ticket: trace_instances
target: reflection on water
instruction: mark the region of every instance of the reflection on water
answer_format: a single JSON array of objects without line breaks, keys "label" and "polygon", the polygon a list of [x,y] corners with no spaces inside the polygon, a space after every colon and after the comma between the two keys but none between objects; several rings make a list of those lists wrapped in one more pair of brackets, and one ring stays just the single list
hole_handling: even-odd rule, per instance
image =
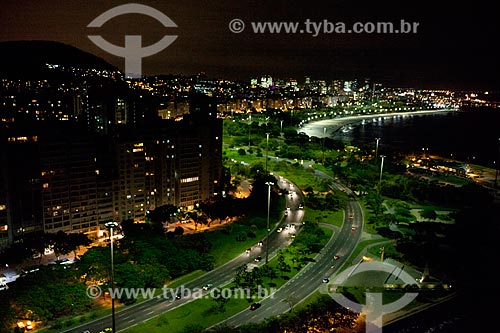
[{"label": "reflection on water", "polygon": [[402,115],[360,119],[356,123],[352,120],[333,124],[326,121],[307,124],[300,130],[311,136],[322,136],[324,127],[327,127],[326,134],[330,137],[358,145],[375,145],[375,137],[381,137],[379,149],[393,148],[399,151],[417,151],[427,147],[430,154],[437,154],[475,164],[479,164],[494,167],[493,161],[497,160],[498,147],[500,135],[500,111],[469,111],[467,112],[450,112],[419,115]]}]

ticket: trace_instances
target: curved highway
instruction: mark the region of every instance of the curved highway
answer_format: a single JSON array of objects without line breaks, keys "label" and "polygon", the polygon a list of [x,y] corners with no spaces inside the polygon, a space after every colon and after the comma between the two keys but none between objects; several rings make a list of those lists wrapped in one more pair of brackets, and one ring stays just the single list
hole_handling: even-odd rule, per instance
[{"label": "curved highway", "polygon": [[[230,261],[184,284],[184,289],[197,290],[205,285],[210,283],[215,287],[221,287],[227,284],[234,278],[236,270],[244,264],[256,265],[255,259],[258,255],[262,257],[260,264],[264,263],[267,251],[266,246],[269,246],[268,253],[270,259],[274,257],[279,249],[290,244],[291,240],[288,233],[292,232],[285,228],[287,224],[294,224],[297,226],[301,224],[304,214],[303,210],[299,209],[299,205],[303,202],[303,197],[301,191],[297,190],[296,186],[287,180],[278,176],[276,185],[292,194],[286,194],[286,205],[290,208],[276,225],[270,226],[269,239],[269,245],[264,238],[262,246],[255,244],[251,249],[250,253],[244,253]],[[115,312],[116,331],[119,332],[172,309],[194,299],[188,298],[175,299],[174,293],[168,292],[166,296],[162,295],[125,308],[120,311]],[[97,333],[106,328],[112,326],[112,321],[111,314],[80,326],[64,331],[64,333],[80,333],[87,330],[93,333]],[[280,228],[284,229],[281,233],[276,231]]]},{"label": "curved highway", "polygon": [[[351,198],[345,211],[343,225],[339,232],[333,235],[321,252],[315,258],[316,262],[311,262],[305,267],[292,279],[284,285],[271,296],[261,301],[261,307],[255,310],[251,310],[247,309],[237,314],[218,324],[232,327],[236,327],[246,323],[253,323],[261,321],[269,317],[278,315],[290,310],[289,301],[291,296],[295,302],[303,300],[318,289],[322,284],[322,278],[331,276],[344,264],[356,247],[359,242],[361,236],[363,224],[363,213],[360,205],[354,197],[352,192],[343,185],[335,183],[333,187],[337,190],[345,191]],[[323,224],[321,225],[334,229],[333,225]]]}]

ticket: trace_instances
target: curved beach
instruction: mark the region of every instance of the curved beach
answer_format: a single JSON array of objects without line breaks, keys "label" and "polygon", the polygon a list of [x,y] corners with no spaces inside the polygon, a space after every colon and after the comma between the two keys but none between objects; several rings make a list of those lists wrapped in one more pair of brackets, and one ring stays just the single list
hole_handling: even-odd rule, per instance
[{"label": "curved beach", "polygon": [[[344,126],[357,123],[366,120],[370,120],[382,117],[404,117],[410,115],[421,115],[452,112],[460,112],[456,109],[442,109],[438,110],[426,110],[416,111],[394,112],[375,114],[348,116],[340,116],[336,118],[309,122],[302,127],[298,129],[298,133],[304,133],[309,136],[313,136],[321,138],[324,136],[328,137],[335,132]],[[327,131],[323,131],[325,127]]]}]

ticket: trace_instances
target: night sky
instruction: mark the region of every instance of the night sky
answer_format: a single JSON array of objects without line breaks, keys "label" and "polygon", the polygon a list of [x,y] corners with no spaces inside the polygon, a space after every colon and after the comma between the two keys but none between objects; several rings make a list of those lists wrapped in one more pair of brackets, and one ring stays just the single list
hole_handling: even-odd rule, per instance
[{"label": "night sky", "polygon": [[[175,22],[178,27],[165,28],[153,18],[137,14],[122,15],[111,20],[100,28],[88,28],[87,25],[104,11],[129,1],[21,0],[2,0],[0,12],[0,41],[23,40],[50,40],[66,43],[96,55],[123,70],[124,59],[111,55],[100,49],[87,38],[88,34],[100,35],[111,43],[123,45],[125,35],[143,35],[143,45],[153,44],[165,35],[178,35],[177,40],[163,51],[143,60],[143,74],[180,74],[189,75],[204,72],[211,77],[246,80],[265,74],[283,78],[293,77],[302,82],[305,75],[320,79],[345,79],[369,77],[376,81],[393,86],[424,88],[479,89],[500,89],[499,53],[494,47],[500,40],[498,15],[492,1],[478,1],[462,3],[447,1],[313,1],[241,1],[231,0],[207,1],[177,0],[151,1],[135,1],[159,9]],[[250,21],[292,21],[303,22],[307,19],[314,21],[344,22],[348,25],[358,21],[366,22],[389,21],[399,23],[401,19],[410,22],[419,22],[417,34],[321,34],[316,37],[306,34],[255,34],[251,32]],[[231,33],[227,25],[233,18],[241,18],[246,24],[246,30],[238,34]]]}]

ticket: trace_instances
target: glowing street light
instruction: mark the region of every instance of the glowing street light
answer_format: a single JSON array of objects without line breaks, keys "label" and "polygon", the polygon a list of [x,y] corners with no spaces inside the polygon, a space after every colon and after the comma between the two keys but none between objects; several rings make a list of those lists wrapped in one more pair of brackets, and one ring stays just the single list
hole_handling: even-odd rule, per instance
[{"label": "glowing street light", "polygon": [[269,250],[269,235],[270,229],[269,225],[270,213],[270,200],[271,186],[273,186],[275,184],[271,182],[267,182],[264,184],[268,185],[268,193],[267,212],[267,228],[266,247],[266,262],[265,260],[266,265],[268,264]]},{"label": "glowing street light", "polygon": [[380,138],[374,138],[376,139],[376,143],[375,158],[375,164],[377,164],[378,153],[378,149]]},{"label": "glowing street light", "polygon": [[[113,241],[113,233],[114,229],[118,226],[118,222],[112,221],[105,223],[105,227],[110,230],[110,236],[111,258],[111,287],[113,291],[114,289],[114,272]],[[116,333],[115,324],[115,312],[114,295],[114,291],[111,296],[112,310],[112,331]]]}]

